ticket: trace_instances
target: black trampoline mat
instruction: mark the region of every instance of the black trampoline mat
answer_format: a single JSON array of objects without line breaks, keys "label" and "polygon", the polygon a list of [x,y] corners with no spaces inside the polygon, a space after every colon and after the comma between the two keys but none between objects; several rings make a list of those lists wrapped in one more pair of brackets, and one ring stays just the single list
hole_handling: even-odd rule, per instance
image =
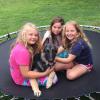
[{"label": "black trampoline mat", "polygon": [[[71,97],[76,97],[84,95],[88,93],[96,92],[100,92],[100,52],[100,48],[99,44],[100,40],[100,33],[99,33],[92,31],[85,31],[86,34],[90,40],[93,46],[93,52],[92,50],[93,55],[94,69],[93,71],[87,74],[86,74],[79,78],[73,81],[70,81],[66,79],[65,74],[64,72],[59,72],[57,73],[59,80],[57,84],[53,86],[49,89],[45,89],[44,87],[39,88],[42,90],[42,95],[37,99],[45,99],[47,98],[52,99],[58,99],[62,98],[63,99]],[[38,98],[36,97],[35,97],[30,87],[19,86],[14,83],[11,78],[9,70],[9,65],[8,61],[10,50],[10,45],[13,41],[13,39],[12,39],[0,44],[0,90],[4,93],[10,95],[12,95],[18,97],[28,98],[32,99],[36,99]]]}]

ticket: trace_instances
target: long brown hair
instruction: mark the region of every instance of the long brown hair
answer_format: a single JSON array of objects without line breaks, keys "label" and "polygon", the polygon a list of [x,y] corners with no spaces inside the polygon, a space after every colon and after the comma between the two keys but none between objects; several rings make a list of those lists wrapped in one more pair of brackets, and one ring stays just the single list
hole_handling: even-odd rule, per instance
[{"label": "long brown hair", "polygon": [[[52,31],[52,26],[56,23],[61,23],[62,27],[64,24],[65,23],[63,18],[59,16],[56,17],[55,16],[51,22],[50,27],[49,31],[50,30],[51,35],[54,45],[57,41],[59,46],[59,41],[57,39],[55,35]],[[62,42],[62,35],[63,34],[59,34],[60,39]],[[62,31],[60,32],[62,33]]]}]

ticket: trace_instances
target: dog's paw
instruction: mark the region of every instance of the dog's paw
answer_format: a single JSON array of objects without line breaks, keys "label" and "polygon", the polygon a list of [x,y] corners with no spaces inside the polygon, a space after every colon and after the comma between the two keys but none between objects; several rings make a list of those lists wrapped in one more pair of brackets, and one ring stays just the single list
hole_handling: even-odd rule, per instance
[{"label": "dog's paw", "polygon": [[40,90],[34,90],[34,95],[38,97],[42,95],[40,94],[42,94]]},{"label": "dog's paw", "polygon": [[53,79],[53,84],[56,84],[58,82],[58,78],[56,74],[55,75]]},{"label": "dog's paw", "polygon": [[53,79],[52,78],[48,78],[46,86],[47,89],[51,87],[53,83]]},{"label": "dog's paw", "polygon": [[58,78],[56,74],[52,77],[48,77],[47,84],[46,82],[46,87],[47,89],[51,87],[52,85],[57,83],[58,82]]}]

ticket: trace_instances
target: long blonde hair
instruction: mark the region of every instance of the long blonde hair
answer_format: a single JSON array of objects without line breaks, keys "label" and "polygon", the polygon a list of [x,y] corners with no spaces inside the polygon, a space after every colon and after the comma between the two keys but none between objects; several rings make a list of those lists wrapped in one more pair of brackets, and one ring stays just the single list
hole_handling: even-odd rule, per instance
[{"label": "long blonde hair", "polygon": [[70,24],[74,26],[78,34],[77,39],[80,38],[81,38],[89,45],[90,49],[92,46],[84,32],[82,30],[79,24],[75,21],[69,21],[64,25],[62,37],[63,37],[63,42],[62,40],[64,48],[69,49],[71,44],[70,43],[69,39],[67,39],[65,34],[66,32],[66,26]]},{"label": "long blonde hair", "polygon": [[33,29],[35,29],[38,33],[38,30],[36,26],[34,24],[30,23],[26,23],[19,31],[18,35],[15,41],[16,42],[12,44],[11,48],[13,48],[17,43],[21,43],[22,44],[26,47],[32,56],[33,58],[34,55],[40,51],[41,47],[41,38],[39,34],[38,36],[38,38],[37,42],[33,45],[29,45],[26,37],[26,33],[27,35],[30,28]]}]

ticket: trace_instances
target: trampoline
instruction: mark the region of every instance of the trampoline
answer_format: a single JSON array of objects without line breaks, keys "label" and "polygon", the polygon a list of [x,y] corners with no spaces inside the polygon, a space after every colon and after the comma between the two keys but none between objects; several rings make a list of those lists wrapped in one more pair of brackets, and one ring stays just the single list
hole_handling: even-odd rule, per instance
[{"label": "trampoline", "polygon": [[[44,87],[41,87],[42,92],[43,92],[41,96],[39,97],[35,97],[30,87],[19,86],[14,83],[10,75],[8,59],[9,59],[10,48],[10,44],[14,41],[14,38],[10,38],[10,36],[8,35],[10,39],[9,39],[4,42],[0,44],[0,91],[8,95],[12,95],[16,97],[20,97],[30,99],[47,99],[49,98],[50,100],[53,99],[64,99],[72,97],[77,97],[91,93],[96,92],[100,92],[100,44],[99,46],[100,38],[100,33],[95,31],[89,30],[84,30],[84,31],[90,40],[90,43],[91,41],[93,47],[92,51],[93,55],[94,69],[93,71],[73,81],[70,81],[66,79],[65,74],[62,70],[62,72],[57,72],[57,73],[59,80],[57,84],[53,86],[49,89],[45,89]],[[100,31],[100,28],[99,29]]]}]

